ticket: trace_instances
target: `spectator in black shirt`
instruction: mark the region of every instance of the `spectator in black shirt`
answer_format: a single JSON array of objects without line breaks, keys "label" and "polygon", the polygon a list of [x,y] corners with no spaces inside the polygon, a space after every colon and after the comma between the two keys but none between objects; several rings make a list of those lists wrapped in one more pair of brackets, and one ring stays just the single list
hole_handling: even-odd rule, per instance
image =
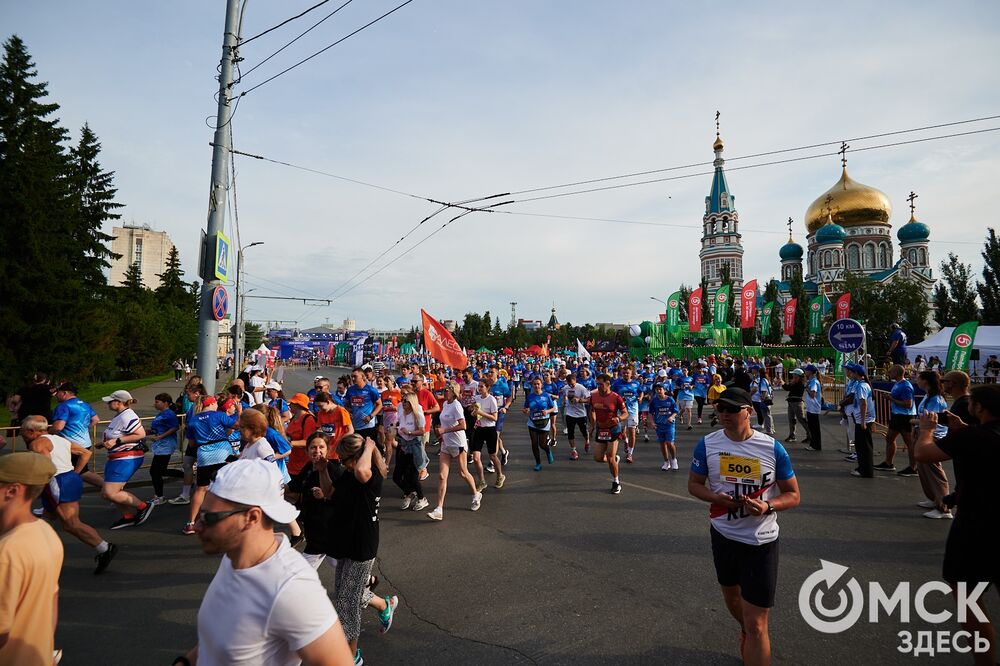
[{"label": "spectator in black shirt", "polygon": [[786,441],[796,441],[796,422],[801,423],[806,433],[804,443],[810,443],[810,428],[804,412],[804,394],[806,385],[803,379],[804,370],[796,368],[790,371],[789,383],[783,384],[783,389],[788,391],[787,401],[787,413],[789,421],[790,433]]},{"label": "spectator in black shirt", "polygon": [[750,391],[750,386],[752,382],[752,378],[745,368],[744,362],[738,359],[735,363],[731,387],[740,388],[748,392]]},{"label": "spectator in black shirt", "polygon": [[42,416],[51,422],[52,409],[51,405],[53,390],[48,378],[44,373],[35,373],[30,384],[18,391],[15,401],[19,398],[16,414],[17,423],[11,425],[18,425],[29,416],[34,415]]}]

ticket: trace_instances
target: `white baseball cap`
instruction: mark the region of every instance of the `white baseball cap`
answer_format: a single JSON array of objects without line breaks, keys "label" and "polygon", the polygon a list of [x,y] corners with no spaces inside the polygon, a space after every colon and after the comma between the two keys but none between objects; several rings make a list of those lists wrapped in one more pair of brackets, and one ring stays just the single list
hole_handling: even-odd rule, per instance
[{"label": "white baseball cap", "polygon": [[300,512],[283,498],[282,477],[275,463],[257,459],[255,460],[238,460],[226,465],[219,470],[214,480],[207,490],[222,499],[241,504],[260,507],[263,512],[276,523],[287,524],[294,520]]},{"label": "white baseball cap", "polygon": [[273,382],[269,382],[265,385],[265,389],[269,389],[280,390],[282,388],[280,384],[272,381]]},{"label": "white baseball cap", "polygon": [[125,402],[129,402],[133,400],[132,395],[128,391],[122,390],[116,390],[108,396],[102,397],[102,401],[107,402],[116,401]]}]

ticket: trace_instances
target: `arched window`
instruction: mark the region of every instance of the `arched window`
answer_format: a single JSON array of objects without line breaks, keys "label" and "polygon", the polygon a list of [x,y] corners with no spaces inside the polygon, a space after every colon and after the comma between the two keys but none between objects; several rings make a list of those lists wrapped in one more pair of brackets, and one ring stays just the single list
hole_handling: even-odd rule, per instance
[{"label": "arched window", "polygon": [[908,253],[908,259],[911,265],[917,265],[918,261],[917,260],[918,256],[917,254],[917,250],[911,248]]},{"label": "arched window", "polygon": [[927,266],[928,262],[927,253],[926,249],[920,247],[919,252],[919,266]]},{"label": "arched window", "polygon": [[857,244],[850,244],[847,249],[847,268],[851,270],[858,270],[860,267],[860,250]]},{"label": "arched window", "polygon": [[883,242],[881,245],[882,259],[884,268],[889,268],[892,264],[892,253],[891,246],[887,243]]},{"label": "arched window", "polygon": [[864,270],[872,270],[875,268],[876,256],[875,245],[872,243],[868,243],[863,247],[862,254],[862,264]]},{"label": "arched window", "polygon": [[823,267],[832,267],[832,253],[829,249],[823,252],[823,259],[822,261]]},{"label": "arched window", "polygon": [[727,232],[729,231],[729,220],[726,216],[722,220],[722,232],[726,233]]}]

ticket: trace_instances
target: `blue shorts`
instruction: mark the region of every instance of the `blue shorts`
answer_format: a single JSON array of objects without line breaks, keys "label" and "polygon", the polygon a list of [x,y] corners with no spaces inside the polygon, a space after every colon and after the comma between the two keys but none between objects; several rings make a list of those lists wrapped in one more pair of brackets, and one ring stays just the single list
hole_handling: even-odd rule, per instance
[{"label": "blue shorts", "polygon": [[59,504],[77,502],[82,496],[83,485],[82,478],[73,470],[54,476],[43,489],[42,496],[42,503],[46,511],[53,512]]},{"label": "blue shorts", "polygon": [[135,473],[141,466],[144,460],[144,456],[136,456],[136,457],[108,460],[105,465],[104,472],[104,478],[105,482],[116,483],[125,483],[129,481]]},{"label": "blue shorts", "polygon": [[657,426],[656,431],[657,442],[675,442],[675,426],[665,427]]}]

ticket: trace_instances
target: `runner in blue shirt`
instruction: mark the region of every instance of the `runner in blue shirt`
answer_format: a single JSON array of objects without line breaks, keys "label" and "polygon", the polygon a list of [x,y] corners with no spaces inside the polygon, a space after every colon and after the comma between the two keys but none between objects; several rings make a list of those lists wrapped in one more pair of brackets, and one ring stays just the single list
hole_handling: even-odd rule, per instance
[{"label": "runner in blue shirt", "polygon": [[[89,404],[78,398],[76,386],[68,382],[60,385],[56,390],[55,395],[59,402],[52,414],[51,429],[52,434],[59,435],[74,443],[88,450],[92,448],[90,430],[95,427],[101,419]],[[103,478],[95,472],[86,470],[80,476],[86,483],[99,488],[103,486]],[[71,464],[75,466],[79,456],[74,456]]]},{"label": "runner in blue shirt", "polygon": [[676,387],[676,398],[681,415],[680,419],[682,424],[686,421],[687,425],[686,430],[693,430],[693,413],[695,398],[694,385],[692,379],[682,372],[680,376],[675,383]]},{"label": "runner in blue shirt", "polygon": [[356,367],[352,372],[352,384],[346,390],[343,406],[350,412],[351,420],[356,432],[366,438],[370,438],[374,441],[379,442],[376,417],[382,411],[381,395],[375,387],[367,383],[364,370]]},{"label": "runner in blue shirt", "polygon": [[661,383],[656,386],[654,397],[650,400],[650,413],[655,423],[657,440],[660,446],[664,462],[660,469],[666,471],[679,469],[676,457],[675,436],[675,420],[679,411],[677,403],[666,391],[665,386]]},{"label": "runner in blue shirt", "polygon": [[[490,387],[490,394],[494,396],[497,401],[498,413],[496,424],[498,454],[502,467],[506,467],[509,456],[508,452],[503,443],[502,434],[506,415],[514,399],[512,386],[507,380],[500,376],[496,368],[492,368],[488,374],[488,378],[492,383]],[[487,469],[491,473],[495,473],[494,467],[491,461]]]},{"label": "runner in blue shirt", "polygon": [[523,411],[528,417],[528,429],[532,450],[535,460],[535,471],[541,471],[541,463],[540,452],[544,449],[549,464],[554,463],[554,455],[549,444],[548,432],[551,426],[550,416],[556,409],[555,403],[550,395],[544,391],[542,378],[535,378],[532,382],[530,392],[526,394]]},{"label": "runner in blue shirt", "polygon": [[180,427],[179,419],[172,409],[172,400],[169,394],[161,393],[154,398],[154,406],[158,413],[151,423],[147,440],[152,444],[151,449],[153,456],[150,468],[150,475],[154,491],[154,496],[149,502],[155,505],[165,504],[164,491],[164,477],[171,477],[178,478],[183,477],[183,471],[176,469],[170,469],[168,466],[172,456],[178,445],[177,433]]},{"label": "runner in blue shirt", "polygon": [[629,364],[622,369],[622,377],[611,385],[612,392],[617,393],[624,401],[628,415],[626,425],[620,438],[625,441],[626,449],[626,463],[634,463],[634,450],[636,443],[636,437],[639,420],[639,402],[642,396],[642,385],[634,377],[633,367]]},{"label": "runner in blue shirt", "polygon": [[649,438],[648,434],[650,418],[650,401],[654,391],[654,380],[655,376],[651,373],[643,373],[643,379],[641,385],[642,394],[639,404],[639,409],[640,425],[643,431],[644,442],[648,442]]},{"label": "runner in blue shirt", "polygon": [[708,390],[711,380],[711,376],[706,369],[704,361],[700,363],[691,376],[694,392],[694,397],[697,407],[697,423],[701,426],[704,406],[706,402]]},{"label": "runner in blue shirt", "polygon": [[230,459],[235,457],[230,439],[231,433],[235,431],[238,440],[238,412],[242,409],[240,401],[229,400],[237,411],[231,415],[220,410],[216,397],[207,396],[202,399],[201,410],[191,420],[190,426],[192,437],[197,443],[197,466],[196,487],[191,499],[189,519],[181,533],[188,535],[195,534],[194,523],[209,485],[219,471]]},{"label": "runner in blue shirt", "polygon": [[888,377],[894,382],[889,394],[890,414],[886,436],[886,448],[884,461],[874,466],[875,471],[895,472],[894,459],[897,449],[896,443],[897,437],[901,436],[909,457],[909,463],[906,468],[898,472],[898,476],[917,476],[916,467],[913,457],[914,442],[912,421],[916,418],[917,412],[913,385],[906,379],[903,366],[894,363],[888,370]]}]

